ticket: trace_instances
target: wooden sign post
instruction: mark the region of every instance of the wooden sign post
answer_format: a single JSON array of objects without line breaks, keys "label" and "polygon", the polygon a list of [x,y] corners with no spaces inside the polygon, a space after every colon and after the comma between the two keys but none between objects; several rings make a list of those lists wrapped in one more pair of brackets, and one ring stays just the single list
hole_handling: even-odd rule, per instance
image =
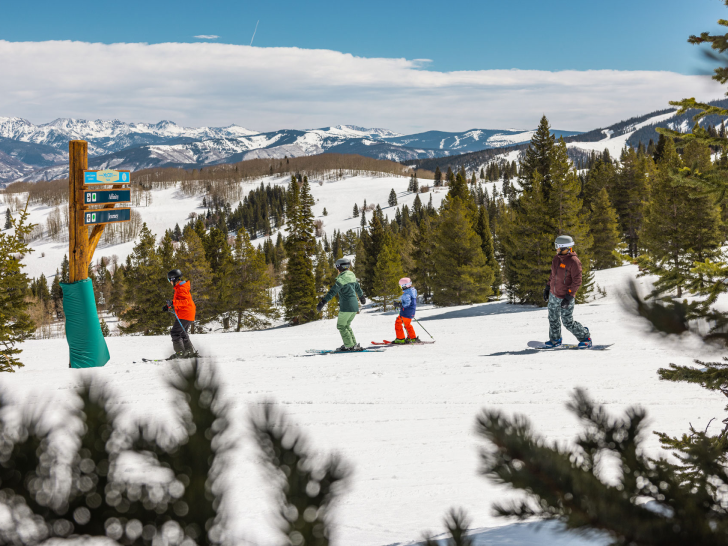
[{"label": "wooden sign post", "polygon": [[[71,283],[80,281],[88,278],[88,268],[93,259],[93,255],[107,223],[125,222],[130,220],[130,209],[117,209],[113,212],[108,212],[108,209],[114,209],[116,203],[127,203],[131,201],[130,193],[130,171],[88,171],[88,142],[81,140],[69,141],[69,279]],[[93,188],[98,185],[111,185],[112,190],[97,190]],[[105,205],[99,209],[89,209],[88,205]],[[94,225],[93,229],[89,236],[88,225]]]},{"label": "wooden sign post", "polygon": [[88,167],[88,142],[81,140],[69,141],[69,282],[73,283],[88,278],[88,265],[90,261],[88,251],[89,243],[88,230],[83,220],[83,198],[84,172]]},{"label": "wooden sign post", "polygon": [[[66,335],[70,351],[69,368],[86,368],[103,366],[109,361],[110,355],[100,325],[92,284],[88,277],[88,270],[96,248],[106,224],[130,220],[131,212],[129,208],[117,209],[115,203],[130,203],[130,171],[88,171],[88,142],[80,140],[69,142],[69,283],[60,283],[63,291],[63,306],[66,319]],[[94,229],[89,235],[89,228],[92,224]]]}]

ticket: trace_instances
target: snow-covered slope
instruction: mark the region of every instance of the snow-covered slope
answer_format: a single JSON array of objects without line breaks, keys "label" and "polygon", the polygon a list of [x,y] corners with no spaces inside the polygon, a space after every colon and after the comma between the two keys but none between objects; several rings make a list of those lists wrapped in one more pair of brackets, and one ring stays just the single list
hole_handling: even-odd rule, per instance
[{"label": "snow-covered slope", "polygon": [[[406,191],[409,183],[409,177],[380,177],[354,176],[335,181],[326,181],[321,185],[317,179],[310,179],[312,194],[316,202],[314,209],[315,216],[324,222],[324,230],[330,234],[336,229],[345,231],[360,228],[360,218],[352,218],[352,212],[355,202],[360,208],[365,199],[369,205],[380,205],[386,215],[393,219],[394,211],[387,203],[391,188],[397,193],[399,206],[406,204],[411,208],[416,196]],[[200,213],[205,211],[201,206],[202,196],[187,197],[177,188],[151,191],[152,201],[149,206],[135,208],[154,234],[160,237],[166,229],[171,229],[178,223],[183,226],[192,212]],[[34,251],[25,260],[27,274],[35,278],[42,273],[51,280],[68,250],[68,240],[56,241],[46,236],[30,243]],[[100,244],[95,254],[96,258],[116,255],[123,261],[132,250],[134,242],[107,246]],[[54,208],[40,205],[30,207],[30,222],[45,225]],[[290,177],[267,177],[242,184],[245,194],[265,183],[288,185]],[[446,194],[446,189],[419,194],[424,205],[432,195],[433,206],[438,206]],[[4,218],[7,205],[0,201],[0,218]],[[323,216],[323,209],[327,209],[327,216]]]},{"label": "snow-covered slope", "polygon": [[[692,385],[660,382],[655,370],[670,363],[689,365],[693,358],[716,359],[720,356],[690,340],[678,343],[645,334],[643,325],[625,314],[619,296],[627,279],[638,274],[634,265],[596,273],[596,283],[607,291],[607,297],[576,308],[575,318],[590,328],[596,343],[615,343],[610,351],[526,352],[527,341],[547,339],[547,310],[498,302],[451,308],[420,307],[417,318],[438,341],[433,345],[389,348],[383,353],[322,356],[306,356],[305,349],[334,347],[341,343],[333,320],[256,332],[192,336],[208,362],[216,362],[235,423],[234,434],[239,441],[223,479],[230,492],[223,506],[233,523],[233,543],[245,545],[274,544],[273,493],[245,419],[266,400],[276,400],[321,453],[337,451],[354,467],[351,483],[336,510],[335,544],[373,546],[413,544],[425,530],[441,532],[443,514],[453,506],[465,508],[471,516],[479,545],[544,546],[603,546],[608,542],[557,534],[551,526],[537,533],[532,526],[513,524],[493,517],[491,504],[508,499],[511,493],[479,476],[479,451],[484,444],[474,431],[476,414],[485,407],[526,415],[550,442],[571,443],[581,426],[564,405],[574,387],[581,386],[612,412],[622,412],[628,405],[639,404],[650,412],[645,436],[650,453],[660,452],[653,429],[677,435],[692,426],[718,432],[723,411],[724,397]],[[172,352],[168,336],[108,338],[111,360],[104,368],[84,371],[67,369],[66,340],[29,341],[23,344],[25,368],[0,378],[6,393],[34,408],[50,408],[59,420],[69,391],[78,387],[80,374],[111,383],[124,414],[147,422],[172,420],[171,395],[163,386],[172,373],[170,363],[141,363],[141,357],[160,358]],[[392,338],[395,315],[366,308],[354,321],[353,327],[359,342]],[[428,336],[415,324],[420,336]]]}]

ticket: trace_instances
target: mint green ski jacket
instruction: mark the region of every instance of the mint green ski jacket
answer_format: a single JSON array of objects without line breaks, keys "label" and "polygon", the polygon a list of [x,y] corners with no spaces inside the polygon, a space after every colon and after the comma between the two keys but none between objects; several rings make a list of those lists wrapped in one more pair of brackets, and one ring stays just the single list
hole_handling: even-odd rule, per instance
[{"label": "mint green ski jacket", "polygon": [[338,295],[339,297],[339,310],[342,312],[357,312],[359,309],[359,298],[364,295],[354,273],[348,270],[338,276],[335,283],[324,297],[322,302],[327,303]]}]

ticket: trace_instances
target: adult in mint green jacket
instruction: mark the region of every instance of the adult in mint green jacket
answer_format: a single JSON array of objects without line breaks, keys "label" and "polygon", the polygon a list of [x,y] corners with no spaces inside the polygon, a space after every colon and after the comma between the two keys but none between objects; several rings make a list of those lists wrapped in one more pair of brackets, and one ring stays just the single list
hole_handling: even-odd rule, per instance
[{"label": "adult in mint green jacket", "polygon": [[343,341],[343,346],[338,350],[362,350],[356,341],[351,324],[359,310],[359,302],[365,304],[366,300],[354,273],[350,271],[351,261],[347,258],[343,258],[336,261],[336,268],[340,273],[330,291],[320,300],[316,310],[320,313],[324,306],[335,297],[339,295],[339,312],[337,326]]}]

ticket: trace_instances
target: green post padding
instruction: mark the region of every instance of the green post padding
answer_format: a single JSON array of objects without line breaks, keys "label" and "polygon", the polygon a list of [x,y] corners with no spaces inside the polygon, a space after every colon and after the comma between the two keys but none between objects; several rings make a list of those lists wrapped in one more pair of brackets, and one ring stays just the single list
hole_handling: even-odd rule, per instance
[{"label": "green post padding", "polygon": [[104,366],[111,358],[104,338],[102,334],[95,302],[92,282],[89,278],[78,282],[67,284],[61,283],[63,294],[63,307],[66,319],[66,335],[70,351],[70,368],[87,368]]}]

